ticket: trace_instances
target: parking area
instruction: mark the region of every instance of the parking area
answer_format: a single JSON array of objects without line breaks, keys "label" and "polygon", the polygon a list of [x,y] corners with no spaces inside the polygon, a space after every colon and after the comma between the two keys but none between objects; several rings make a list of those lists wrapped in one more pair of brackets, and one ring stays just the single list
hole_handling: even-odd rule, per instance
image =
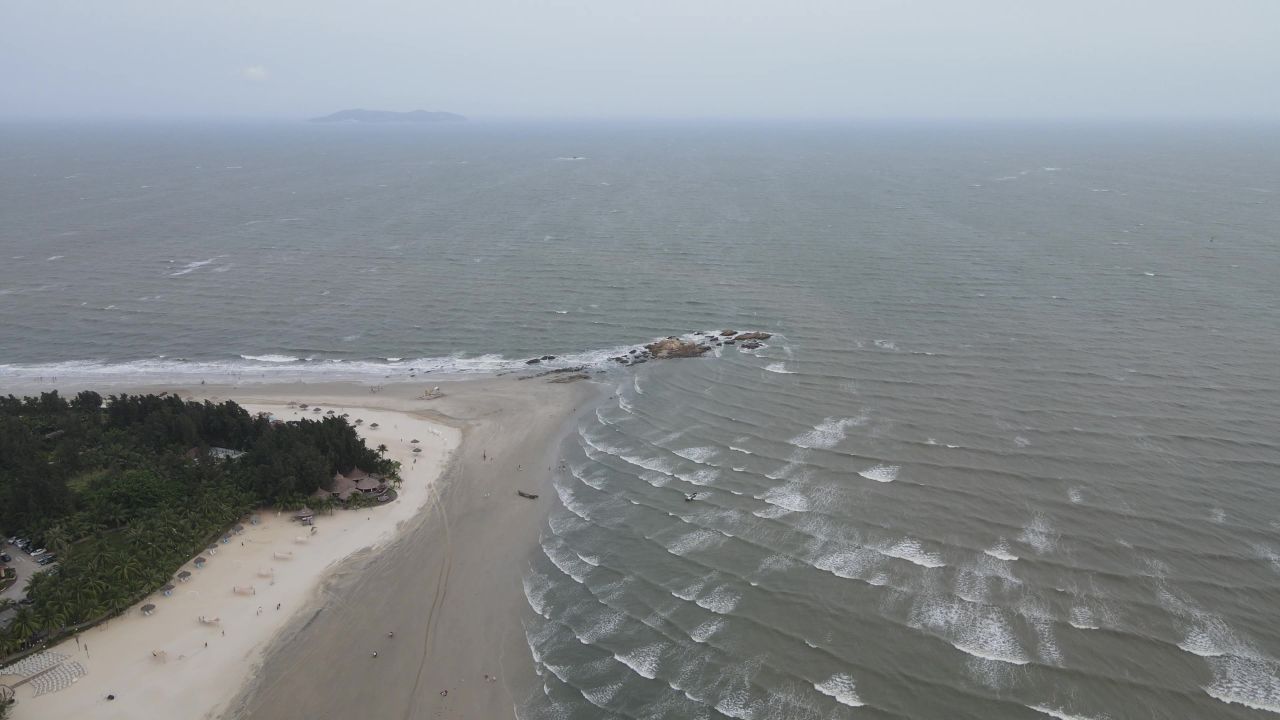
[{"label": "parking area", "polygon": [[56,563],[42,567],[36,563],[37,558],[33,558],[20,548],[4,542],[0,547],[0,553],[10,556],[11,561],[3,564],[15,569],[17,577],[13,584],[0,593],[0,598],[10,599],[16,602],[24,599],[26,585],[29,580],[36,572],[53,567]]}]

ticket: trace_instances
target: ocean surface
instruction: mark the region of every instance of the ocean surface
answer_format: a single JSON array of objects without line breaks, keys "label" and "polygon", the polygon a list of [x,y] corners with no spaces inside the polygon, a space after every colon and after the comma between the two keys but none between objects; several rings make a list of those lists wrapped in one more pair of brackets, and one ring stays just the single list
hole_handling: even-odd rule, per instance
[{"label": "ocean surface", "polygon": [[[555,482],[559,498],[525,578],[528,647],[542,677],[521,718],[1276,718],[1280,700],[1280,128],[1251,126],[603,123],[402,127],[158,124],[0,126],[0,392],[42,383],[317,378],[392,379],[519,368],[530,355],[557,354],[549,365],[592,364],[615,392],[565,443]],[[606,358],[658,336],[726,328],[775,332],[764,348],[725,347],[715,356],[618,368]]]}]

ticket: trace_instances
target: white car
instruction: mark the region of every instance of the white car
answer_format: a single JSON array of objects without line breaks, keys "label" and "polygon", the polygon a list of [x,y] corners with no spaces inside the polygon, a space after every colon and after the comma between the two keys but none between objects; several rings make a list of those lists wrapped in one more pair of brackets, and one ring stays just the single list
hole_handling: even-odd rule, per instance
[{"label": "white car", "polygon": [[38,557],[46,553],[47,549],[41,548],[31,552],[30,555],[33,557]]}]

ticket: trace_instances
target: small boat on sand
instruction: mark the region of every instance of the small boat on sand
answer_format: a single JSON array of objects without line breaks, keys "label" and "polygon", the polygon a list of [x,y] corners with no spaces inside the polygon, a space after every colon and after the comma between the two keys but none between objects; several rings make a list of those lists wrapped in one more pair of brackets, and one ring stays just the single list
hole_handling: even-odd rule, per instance
[{"label": "small boat on sand", "polygon": [[536,499],[540,496],[537,494],[529,493],[521,490],[517,490],[517,494],[521,497],[529,499]]}]

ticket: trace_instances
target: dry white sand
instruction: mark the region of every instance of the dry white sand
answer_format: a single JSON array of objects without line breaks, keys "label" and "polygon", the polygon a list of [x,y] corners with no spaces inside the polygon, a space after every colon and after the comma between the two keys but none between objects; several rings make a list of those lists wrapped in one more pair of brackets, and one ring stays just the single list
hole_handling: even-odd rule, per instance
[{"label": "dry white sand", "polygon": [[[435,482],[461,439],[458,429],[399,411],[331,407],[366,421],[358,430],[370,446],[387,445],[390,457],[401,462],[403,482],[398,499],[386,506],[322,515],[316,519],[316,533],[291,520],[291,513],[259,512],[260,524],[245,523],[245,532],[218,546],[215,554],[204,553],[209,563],[198,571],[190,562],[183,567],[193,573],[189,582],[178,583],[171,597],[151,596],[121,616],[52,649],[82,663],[88,674],[68,689],[34,698],[26,685],[18,689],[14,720],[58,718],[112,719],[163,718],[170,720],[219,716],[257,668],[268,645],[301,609],[315,603],[324,578],[340,561],[365,548],[379,548],[394,537],[399,526],[419,515],[439,490]],[[245,403],[251,411],[269,411],[284,419],[320,415],[276,405]],[[148,602],[158,606],[153,615],[144,617],[138,608]],[[332,407],[303,391],[295,399]],[[235,594],[234,586],[253,587],[253,595]],[[201,624],[199,616],[221,618],[217,625]],[[292,558],[280,559],[276,553],[289,553]]]}]

